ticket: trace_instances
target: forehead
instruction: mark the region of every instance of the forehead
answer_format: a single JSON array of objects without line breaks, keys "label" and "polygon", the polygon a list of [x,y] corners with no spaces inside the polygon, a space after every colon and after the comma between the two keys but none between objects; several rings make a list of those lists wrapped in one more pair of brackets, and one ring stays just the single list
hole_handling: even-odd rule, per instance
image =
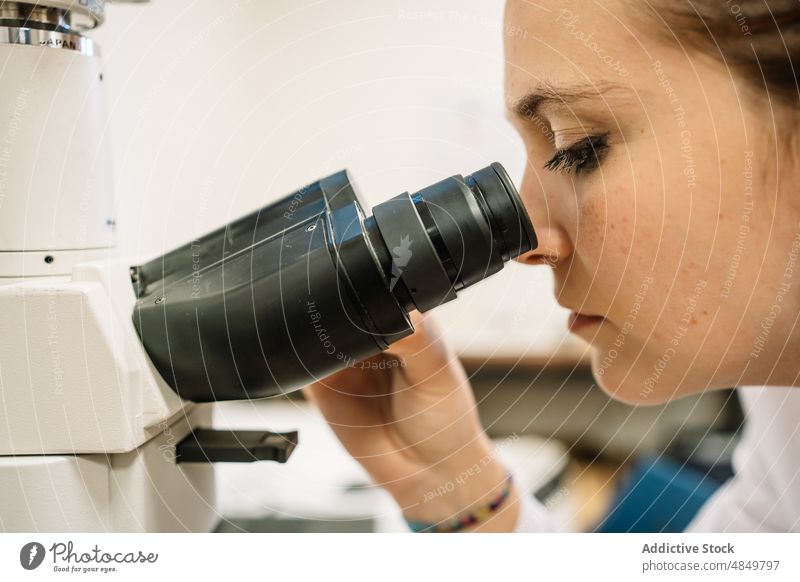
[{"label": "forehead", "polygon": [[631,22],[618,16],[625,10],[632,11],[636,3],[623,0],[605,0],[598,2],[591,0],[507,0],[505,13],[506,31],[515,31],[504,36],[506,65],[505,70],[506,92],[511,96],[518,96],[532,86],[543,84],[631,84],[635,77],[635,70],[643,65],[643,46]]}]

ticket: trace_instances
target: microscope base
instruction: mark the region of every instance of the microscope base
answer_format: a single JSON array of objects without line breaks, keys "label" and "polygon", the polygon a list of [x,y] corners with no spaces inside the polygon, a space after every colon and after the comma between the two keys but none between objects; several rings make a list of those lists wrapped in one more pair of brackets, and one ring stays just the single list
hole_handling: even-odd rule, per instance
[{"label": "microscope base", "polygon": [[188,418],[181,415],[170,423],[164,423],[162,432],[131,452],[113,454],[0,456],[0,530],[7,532],[185,532],[210,532],[219,519],[216,509],[216,494],[213,466],[206,463],[175,463],[175,446],[189,433],[190,427],[210,425],[210,406],[196,406]]}]

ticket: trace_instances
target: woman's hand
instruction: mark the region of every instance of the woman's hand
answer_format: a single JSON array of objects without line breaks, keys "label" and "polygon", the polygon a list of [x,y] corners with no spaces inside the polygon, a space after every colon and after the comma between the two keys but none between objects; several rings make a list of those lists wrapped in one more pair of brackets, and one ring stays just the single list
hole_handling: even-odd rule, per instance
[{"label": "woman's hand", "polygon": [[[403,510],[406,519],[429,522],[447,521],[487,503],[502,491],[507,475],[479,421],[476,405],[469,381],[458,359],[442,340],[440,331],[430,317],[414,313],[412,317],[416,331],[376,357],[354,365],[304,389],[306,396],[316,403],[347,450],[364,466],[375,482],[389,491]],[[516,523],[517,509],[517,492],[512,488],[509,498],[491,519],[475,527],[481,531],[511,531]]]}]

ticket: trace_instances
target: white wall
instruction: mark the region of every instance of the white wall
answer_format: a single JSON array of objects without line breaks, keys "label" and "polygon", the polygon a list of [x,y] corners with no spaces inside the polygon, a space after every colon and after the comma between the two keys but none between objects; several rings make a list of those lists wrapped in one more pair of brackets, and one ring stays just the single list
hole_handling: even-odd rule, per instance
[{"label": "white wall", "polygon": [[[106,24],[92,35],[102,47],[111,111],[111,126],[122,250],[146,259],[271,201],[342,166],[351,169],[367,201],[372,205],[400,192],[417,189],[449,175],[473,171],[497,159],[518,179],[524,164],[524,148],[502,115],[502,3],[498,0],[395,1],[199,0],[153,0],[149,5],[109,6]],[[565,314],[553,301],[551,277],[545,268],[527,269],[514,265],[438,310],[457,349],[474,354],[551,354],[564,340]]]}]

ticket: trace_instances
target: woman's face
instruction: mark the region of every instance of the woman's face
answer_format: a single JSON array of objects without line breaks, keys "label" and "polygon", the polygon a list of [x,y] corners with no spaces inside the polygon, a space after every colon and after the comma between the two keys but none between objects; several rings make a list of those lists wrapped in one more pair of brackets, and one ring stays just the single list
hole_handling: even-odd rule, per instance
[{"label": "woman's face", "polygon": [[800,193],[790,167],[791,157],[775,130],[788,122],[776,104],[750,90],[718,61],[663,39],[633,11],[643,10],[636,1],[614,0],[601,3],[572,0],[509,0],[506,9],[506,93],[509,115],[527,147],[528,161],[521,191],[540,238],[540,247],[521,261],[551,263],[555,276],[558,303],[581,315],[572,317],[571,331],[593,344],[593,369],[600,385],[615,397],[628,402],[655,403],[702,390],[746,384],[795,384],[800,366],[800,334],[796,324],[800,311]]}]

